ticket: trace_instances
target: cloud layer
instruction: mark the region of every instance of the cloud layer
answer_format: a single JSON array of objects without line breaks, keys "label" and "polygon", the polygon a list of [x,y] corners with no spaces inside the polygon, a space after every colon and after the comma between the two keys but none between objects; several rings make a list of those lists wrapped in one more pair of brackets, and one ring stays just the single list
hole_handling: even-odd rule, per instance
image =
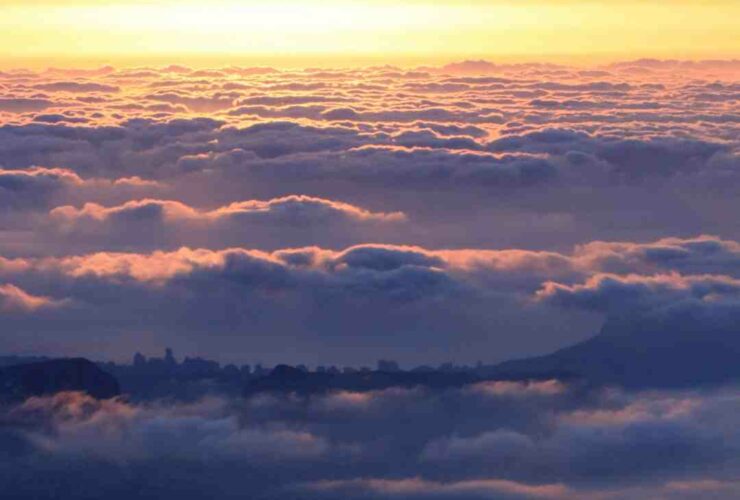
[{"label": "cloud layer", "polygon": [[654,326],[658,318],[712,318],[711,327],[722,332],[737,316],[738,227],[733,217],[739,196],[737,61],[686,62],[642,60],[591,68],[468,61],[443,67],[280,70],[232,67],[204,70],[185,67],[15,70],[0,73],[0,269],[10,330],[0,343],[2,350],[126,358],[131,345],[144,339],[153,350],[168,345],[222,359],[306,362],[367,363],[380,356],[411,362],[496,360],[545,352],[582,339],[636,314]]},{"label": "cloud layer", "polygon": [[[339,392],[309,397],[265,395],[242,401],[208,399],[186,404],[135,404],[120,400],[96,401],[80,394],[66,393],[46,398],[34,398],[3,411],[3,459],[0,468],[7,494],[34,492],[37,498],[49,498],[48,492],[62,488],[71,498],[124,498],[128,495],[236,498],[248,491],[252,498],[512,498],[735,498],[739,493],[737,479],[740,439],[734,422],[739,403],[735,387],[705,392],[626,393],[614,390],[589,390],[552,381],[534,382],[488,382],[460,389],[433,391],[421,389],[393,389],[368,393]],[[37,478],[29,491],[29,474]]]},{"label": "cloud layer", "polygon": [[[8,70],[0,78],[0,352],[128,360],[133,351],[158,352],[165,347],[226,362],[359,365],[390,358],[405,364],[486,363],[547,353],[600,333],[599,342],[628,348],[643,364],[618,368],[659,382],[661,361],[642,358],[668,348],[710,345],[729,359],[740,350],[740,227],[736,221],[740,196],[739,62],[639,60],[592,68],[468,61],[440,67],[277,70],[270,68],[193,69],[182,66],[129,68]],[[61,491],[71,498],[394,498],[445,499],[740,498],[737,387],[692,388],[690,361],[680,367],[687,390],[638,392],[563,381],[487,382],[450,390],[396,389],[366,393],[334,392],[312,397],[262,395],[247,399],[207,398],[196,402],[95,400],[71,392],[0,408],[0,481],[6,495],[50,498]]]}]

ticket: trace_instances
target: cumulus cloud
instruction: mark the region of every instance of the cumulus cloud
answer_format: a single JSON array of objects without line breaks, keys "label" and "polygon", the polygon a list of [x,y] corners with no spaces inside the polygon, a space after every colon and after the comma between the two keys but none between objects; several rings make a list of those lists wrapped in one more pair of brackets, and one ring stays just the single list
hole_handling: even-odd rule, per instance
[{"label": "cumulus cloud", "polygon": [[711,303],[722,299],[736,297],[740,291],[740,280],[724,276],[705,275],[701,276],[672,274],[646,276],[640,275],[628,275],[624,276],[603,274],[597,274],[584,283],[570,286],[548,281],[537,294],[539,298],[564,304],[600,310],[623,311],[639,311],[645,308],[652,308],[668,303],[675,303],[691,300]]},{"label": "cumulus cloud", "polygon": [[262,428],[246,428],[238,422],[238,415],[228,410],[224,401],[203,401],[189,406],[175,407],[159,404],[150,407],[132,405],[120,400],[97,401],[79,393],[60,393],[49,398],[31,398],[10,412],[9,419],[29,418],[33,420],[48,421],[55,427],[56,435],[37,434],[31,437],[35,445],[44,452],[70,459],[99,460],[127,463],[135,460],[169,459],[188,459],[213,460],[212,454],[227,458],[265,463],[294,459],[309,460],[318,457],[329,451],[326,441],[309,433],[267,425]]},{"label": "cumulus cloud", "polygon": [[52,106],[52,102],[46,99],[36,98],[14,98],[4,97],[0,99],[0,111],[5,111],[13,113],[19,113],[31,111],[40,111]]},{"label": "cumulus cloud", "polygon": [[[243,400],[211,398],[189,403],[157,401],[134,403],[121,398],[101,401],[74,392],[36,398],[2,409],[4,447],[0,470],[8,479],[5,492],[27,491],[29,477],[40,477],[42,488],[36,496],[48,498],[42,487],[55,483],[73,497],[107,494],[120,499],[132,493],[170,495],[186,487],[190,499],[213,494],[226,498],[243,495],[246,481],[251,495],[268,498],[557,498],[700,498],[709,494],[735,495],[740,440],[735,423],[738,400],[734,386],[708,391],[654,391],[646,393],[563,385],[556,393],[535,393],[522,383],[497,396],[469,390],[390,389],[368,393],[333,393],[308,397],[262,395]],[[96,470],[97,481],[80,481]],[[135,482],[119,480],[135,474]]]},{"label": "cumulus cloud", "polygon": [[47,297],[31,295],[22,289],[12,284],[2,284],[0,287],[0,311],[7,313],[29,313],[47,307],[53,307],[60,304]]},{"label": "cumulus cloud", "polygon": [[[0,475],[6,496],[49,497],[61,491],[73,498],[373,498],[732,498],[739,495],[737,411],[736,380],[740,307],[740,232],[734,216],[740,196],[737,61],[637,61],[588,68],[466,61],[441,67],[312,69],[162,67],[0,71],[0,347],[2,351],[128,359],[133,345],[159,346],[230,362],[358,365],[389,357],[407,365],[500,360],[542,355],[498,368],[523,375],[520,381],[491,380],[451,389],[398,388],[364,393],[342,391],[313,396],[271,395],[191,402],[100,400],[69,393],[0,406]],[[589,379],[549,380],[553,373],[589,375]],[[639,391],[646,386],[685,389]]]},{"label": "cumulus cloud", "polygon": [[529,485],[506,480],[494,479],[480,479],[446,483],[415,478],[397,480],[373,479],[317,482],[309,486],[309,490],[320,493],[324,492],[335,493],[339,492],[345,495],[352,495],[363,494],[385,498],[491,498],[504,499],[527,498],[564,498],[569,491],[561,484],[535,485]]},{"label": "cumulus cloud", "polygon": [[83,181],[77,174],[70,170],[61,168],[53,168],[36,167],[28,169],[0,169],[0,188],[3,194],[0,198],[0,202],[7,208],[48,203],[48,199],[56,192],[66,187],[82,185]]},{"label": "cumulus cloud", "polygon": [[295,224],[321,222],[335,216],[358,222],[365,221],[403,221],[404,215],[400,213],[374,213],[349,204],[305,196],[294,195],[266,201],[254,200],[236,202],[210,211],[198,210],[176,201],[158,200],[143,200],[131,201],[117,207],[105,207],[90,202],[79,209],[69,206],[57,207],[50,212],[52,216],[64,221],[105,221],[123,218],[150,218],[160,220],[189,220],[205,222],[217,222],[223,219],[245,219],[265,217],[273,217],[291,222]]},{"label": "cumulus cloud", "polygon": [[605,329],[646,330],[624,322],[630,315],[666,333],[682,322],[725,334],[737,312],[738,226],[732,217],[739,197],[736,61],[687,62],[643,60],[584,69],[550,64],[497,64],[472,60],[439,68],[268,69],[230,67],[198,70],[186,67],[11,70],[0,73],[0,242],[2,280],[35,297],[69,297],[69,308],[38,308],[34,314],[14,315],[5,346],[19,345],[32,328],[34,346],[44,351],[59,328],[72,338],[68,352],[78,352],[94,327],[103,340],[143,331],[177,347],[202,345],[206,335],[213,353],[234,351],[233,346],[265,353],[278,352],[288,338],[312,359],[364,352],[370,357],[398,350],[409,359],[480,356],[489,359],[547,352]]},{"label": "cumulus cloud", "polygon": [[78,93],[99,92],[105,93],[112,92],[116,92],[120,91],[120,88],[115,86],[94,82],[64,81],[57,81],[59,82],[42,83],[34,85],[35,89],[51,91],[74,92]]},{"label": "cumulus cloud", "polygon": [[[43,230],[55,236],[58,245],[69,250],[178,248],[183,245],[206,246],[216,241],[223,245],[244,245],[259,248],[279,248],[287,244],[323,244],[327,241],[351,243],[372,236],[380,238],[407,225],[407,216],[400,212],[374,212],[347,203],[302,195],[291,195],[270,200],[251,200],[236,202],[212,209],[202,209],[172,200],[147,199],[128,201],[120,205],[108,207],[95,203],[85,203],[82,207],[62,206],[50,210]],[[115,186],[131,185],[135,190],[141,182],[124,179],[115,182]]]},{"label": "cumulus cloud", "polygon": [[154,181],[145,181],[137,177],[115,179],[83,178],[72,170],[66,168],[31,167],[23,169],[0,169],[0,206],[11,212],[42,211],[66,200],[71,201],[94,198],[118,198],[140,192],[160,191],[163,185]]},{"label": "cumulus cloud", "polygon": [[[0,137],[0,152],[5,168],[12,169],[41,165],[66,167],[84,178],[136,177],[170,184],[178,195],[173,200],[192,206],[221,206],[236,200],[280,198],[292,194],[342,201],[374,211],[405,212],[414,218],[414,228],[394,234],[368,234],[363,240],[438,246],[501,246],[550,247],[600,239],[641,240],[709,232],[737,240],[737,229],[722,214],[731,210],[737,194],[737,115],[731,61],[678,62],[646,61],[587,69],[553,65],[521,64],[504,65],[470,61],[455,67],[406,70],[391,67],[278,71],[261,68],[222,68],[215,70],[153,68],[83,71],[9,71],[0,75],[4,97],[16,111],[4,116]],[[54,110],[40,115],[22,107],[37,102]],[[334,247],[363,242],[362,238],[339,238]],[[108,207],[130,200],[93,200]],[[667,68],[680,67],[686,76],[676,77]],[[475,209],[462,210],[468,200],[475,200]],[[618,211],[621,224],[612,224],[613,212]],[[650,72],[637,74],[635,66]]]},{"label": "cumulus cloud", "polygon": [[[332,338],[337,353],[357,360],[398,349],[421,362],[423,357],[445,358],[452,344],[469,356],[480,352],[480,346],[500,343],[505,332],[491,332],[490,324],[504,324],[536,334],[548,322],[549,306],[530,305],[528,297],[541,282],[528,274],[530,270],[555,278],[571,272],[557,267],[551,256],[516,252],[434,251],[421,248],[383,245],[360,245],[337,251],[313,247],[265,251],[237,248],[218,251],[183,248],[175,251],[146,253],[100,252],[77,256],[21,258],[6,261],[0,273],[21,286],[35,286],[75,300],[76,310],[58,313],[56,318],[71,337],[82,339],[95,323],[83,322],[82,317],[106,318],[108,334],[123,335],[138,322],[142,311],[157,311],[156,332],[177,347],[182,341],[191,342],[207,332],[215,335],[212,342],[214,355],[229,341],[245,347],[253,342],[253,332],[264,332],[261,343],[278,345],[288,340],[302,347],[303,356],[321,359],[324,339]],[[581,336],[596,326],[586,313],[562,311],[574,324],[582,324]],[[523,331],[503,342],[515,351],[527,344]],[[423,338],[428,347],[423,355],[410,347]],[[28,318],[26,328],[34,323],[44,332],[45,318]],[[468,316],[489,317],[490,321],[471,321]],[[357,322],[361,316],[374,321]],[[41,342],[50,337],[36,334]],[[478,348],[470,344],[477,337]],[[378,335],[386,340],[377,344]],[[357,345],[367,346],[358,352]]]},{"label": "cumulus cloud", "polygon": [[[321,347],[328,338],[343,356],[358,356],[357,345],[364,345],[363,355],[405,354],[404,359],[424,363],[423,357],[443,357],[453,344],[466,359],[487,352],[487,361],[514,356],[534,341],[554,347],[594,335],[605,320],[607,331],[642,332],[651,329],[669,336],[680,323],[682,335],[699,335],[732,343],[731,328],[740,311],[737,299],[740,287],[732,272],[736,242],[705,237],[683,240],[675,239],[646,243],[593,243],[575,248],[572,253],[514,250],[435,250],[414,246],[363,244],[336,251],[320,247],[286,248],[271,251],[243,248],[216,250],[183,248],[171,251],[137,252],[99,252],[68,256],[6,259],[0,267],[3,279],[44,295],[70,297],[79,309],[57,312],[57,318],[78,337],[87,335],[87,328],[76,318],[84,309],[84,314],[109,318],[110,332],[119,335],[138,323],[141,311],[158,311],[154,330],[176,346],[185,345],[208,332],[216,355],[227,341],[244,347],[252,342],[252,331],[271,332],[259,341],[266,347],[289,341],[302,347],[303,355],[322,360]],[[96,223],[114,217],[112,233],[135,227],[145,230],[139,221],[153,216],[147,203],[122,207],[133,212],[119,216],[116,211],[95,206],[66,215]],[[171,217],[183,221],[220,219],[224,208],[202,213],[178,204],[164,205],[153,203],[157,225]],[[234,209],[259,212],[275,208],[269,202],[227,207],[225,217]],[[341,204],[329,208],[349,210],[354,225],[369,214]],[[45,330],[45,318],[27,318],[24,323]],[[663,248],[679,249],[683,258],[663,258]],[[420,342],[426,346],[424,356],[406,348]],[[357,324],[359,317],[373,318],[372,322]],[[379,334],[385,339],[382,346],[374,342]],[[168,330],[178,323],[177,337]],[[712,272],[693,273],[697,266]],[[296,222],[290,213],[287,228]],[[725,265],[729,270],[726,275],[718,272]],[[281,313],[289,307],[290,318]],[[488,389],[507,391],[505,386]],[[707,260],[707,248],[714,248]]]},{"label": "cumulus cloud", "polygon": [[736,267],[740,260],[740,247],[736,242],[706,235],[694,238],[667,238],[651,243],[604,242],[600,241],[578,246],[575,251],[576,258],[585,265],[604,271],[623,272],[627,269],[647,274],[668,270],[692,274],[707,273],[737,277]]}]

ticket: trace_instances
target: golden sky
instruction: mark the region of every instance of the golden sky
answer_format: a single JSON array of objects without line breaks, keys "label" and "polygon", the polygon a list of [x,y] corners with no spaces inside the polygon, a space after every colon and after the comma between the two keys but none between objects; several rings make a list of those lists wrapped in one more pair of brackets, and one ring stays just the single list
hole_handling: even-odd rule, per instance
[{"label": "golden sky", "polygon": [[63,59],[149,59],[188,56],[206,58],[242,57],[268,61],[272,58],[376,58],[390,61],[408,59],[439,61],[471,56],[504,59],[546,60],[567,57],[575,58],[618,59],[641,57],[723,58],[740,56],[740,2],[732,0],[695,1],[683,0],[411,0],[359,0],[349,1],[327,0],[212,0],[208,1],[174,0],[0,0],[0,58],[4,61],[43,61],[48,65],[50,55]]}]

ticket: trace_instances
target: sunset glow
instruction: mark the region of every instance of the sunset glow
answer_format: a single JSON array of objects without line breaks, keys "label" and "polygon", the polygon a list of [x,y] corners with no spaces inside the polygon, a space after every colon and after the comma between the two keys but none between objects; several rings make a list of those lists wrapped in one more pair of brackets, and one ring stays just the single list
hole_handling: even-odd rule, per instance
[{"label": "sunset glow", "polygon": [[599,60],[629,57],[719,57],[736,55],[740,46],[735,27],[740,14],[740,3],[727,0],[692,2],[684,0],[639,1],[561,0],[530,0],[520,1],[486,0],[454,2],[364,0],[359,2],[280,0],[274,2],[222,0],[208,2],[178,1],[101,1],[65,0],[28,2],[12,1],[1,2],[0,43],[4,60],[26,60],[53,55],[66,60],[112,56],[133,61],[186,55],[210,57],[237,56],[256,59],[274,58],[314,60],[337,58],[350,62],[352,57],[437,61],[463,55],[511,58],[566,59]]}]

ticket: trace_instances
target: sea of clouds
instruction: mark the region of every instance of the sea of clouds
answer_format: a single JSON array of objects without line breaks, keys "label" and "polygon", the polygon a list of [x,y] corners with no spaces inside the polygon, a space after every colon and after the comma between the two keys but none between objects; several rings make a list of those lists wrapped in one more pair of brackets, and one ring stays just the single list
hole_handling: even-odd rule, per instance
[{"label": "sea of clouds", "polygon": [[[623,324],[645,320],[667,338],[687,318],[710,332],[735,332],[740,321],[740,62],[732,61],[689,62],[641,60],[588,69],[542,64],[496,65],[474,62],[409,70],[388,66],[355,69],[187,68],[5,70],[0,82],[0,352],[20,354],[82,355],[97,359],[128,359],[132,351],[158,352],[165,346],[227,362],[366,364],[387,356],[406,364],[493,362],[548,352]],[[740,498],[737,391],[732,388],[645,393],[550,383],[487,383],[448,391],[391,390],[367,394],[339,393],[307,398],[262,396],[242,401],[208,399],[195,404],[91,400],[79,394],[62,394],[3,409],[0,431],[0,483],[31,498],[205,498],[324,498]]]},{"label": "sea of clouds", "polygon": [[8,70],[0,74],[0,309],[6,329],[0,343],[2,351],[80,354],[100,358],[127,359],[133,346],[158,353],[165,345],[226,361],[360,364],[388,355],[407,363],[495,361],[547,351],[592,336],[610,316],[670,307],[722,310],[728,321],[737,319],[740,226],[737,217],[740,182],[738,61],[687,62],[642,60],[594,68],[577,68],[540,64],[502,65],[472,62],[408,70],[388,66],[353,69],[282,70],[232,67],[210,70],[183,68]]},{"label": "sea of clouds", "polygon": [[2,412],[0,434],[0,481],[8,498],[124,499],[128,498],[383,499],[635,499],[726,499],[740,497],[740,434],[736,422],[740,401],[736,387],[715,390],[629,393],[614,389],[588,389],[555,381],[532,382],[486,382],[451,390],[396,389],[367,393],[340,392],[310,397],[261,395],[247,400],[204,399],[196,403],[129,403],[122,399],[98,401],[75,392],[43,398],[34,398]]}]

